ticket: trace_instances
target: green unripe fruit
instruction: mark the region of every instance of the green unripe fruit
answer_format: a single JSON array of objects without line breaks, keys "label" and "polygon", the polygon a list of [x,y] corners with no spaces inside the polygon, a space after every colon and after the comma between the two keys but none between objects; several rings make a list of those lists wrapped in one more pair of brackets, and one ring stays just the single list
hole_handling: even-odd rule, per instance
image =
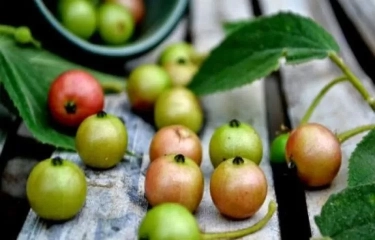
[{"label": "green unripe fruit", "polygon": [[83,39],[89,39],[94,33],[96,29],[97,25],[97,18],[96,11],[94,5],[90,1],[84,0],[62,0],[59,4],[59,14],[61,22],[69,31]]},{"label": "green unripe fruit", "polygon": [[78,154],[84,163],[89,166],[94,168],[105,169],[113,167],[121,161],[126,153],[128,141],[128,135],[127,130],[123,122],[115,116],[102,111],[94,115],[87,117],[80,125],[77,131],[76,138],[76,147]]},{"label": "green unripe fruit", "polygon": [[289,133],[284,133],[279,135],[272,141],[272,142],[270,150],[270,161],[274,163],[282,163],[286,162],[285,153],[286,149],[286,145],[289,137]]},{"label": "green unripe fruit", "polygon": [[130,38],[133,34],[135,28],[135,24],[131,11],[119,4],[110,2],[105,3],[101,4],[98,10],[98,31],[100,36],[105,43],[112,45],[118,45],[126,43]]},{"label": "green unripe fruit", "polygon": [[183,86],[171,88],[166,90],[160,95],[155,104],[154,118],[155,124],[158,129],[167,126],[179,124],[187,127],[196,133],[198,133],[202,127],[203,123],[203,111],[201,106],[197,98],[192,91]]},{"label": "green unripe fruit", "polygon": [[209,153],[211,162],[214,167],[215,168],[224,160],[238,156],[249,159],[259,165],[262,159],[263,155],[263,147],[261,139],[259,135],[253,127],[248,124],[241,122],[236,119],[230,120],[230,122],[219,127],[215,130],[210,140],[209,147]]},{"label": "green unripe fruit", "polygon": [[154,207],[150,210],[147,213],[140,224],[138,231],[138,239],[140,240],[144,239],[153,240],[200,240],[201,238],[200,230],[197,222],[193,215],[186,208],[179,204],[173,203],[165,203]]},{"label": "green unripe fruit", "polygon": [[169,45],[164,49],[160,55],[159,60],[159,64],[164,65],[168,63],[186,63],[190,62],[191,64],[194,60],[194,57],[195,51],[192,45],[188,43],[184,42],[177,42]]}]

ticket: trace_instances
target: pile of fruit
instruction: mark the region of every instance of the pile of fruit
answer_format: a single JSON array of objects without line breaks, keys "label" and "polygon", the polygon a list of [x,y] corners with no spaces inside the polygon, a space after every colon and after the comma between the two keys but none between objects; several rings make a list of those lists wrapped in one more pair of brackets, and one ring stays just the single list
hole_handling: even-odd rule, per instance
[{"label": "pile of fruit", "polygon": [[[161,53],[157,63],[140,65],[131,72],[128,79],[126,92],[132,109],[142,113],[152,112],[157,130],[151,140],[148,153],[150,162],[146,172],[144,190],[146,199],[153,208],[146,214],[138,229],[139,239],[165,239],[172,237],[179,239],[199,239],[206,234],[201,232],[193,215],[202,201],[205,180],[201,167],[204,149],[198,134],[202,127],[204,114],[198,98],[187,87],[199,67],[198,54],[190,44],[180,42],[171,44]],[[127,151],[128,139],[126,124],[119,117],[104,111],[105,96],[102,88],[97,80],[85,71],[72,69],[61,74],[52,82],[48,95],[48,107],[52,121],[63,127],[75,129],[76,152],[86,166],[96,169],[103,170],[115,167],[123,158]],[[268,191],[267,179],[260,165],[263,155],[262,139],[252,126],[236,118],[217,127],[211,137],[208,146],[209,157],[214,170],[210,176],[210,196],[217,210],[225,217],[231,219],[246,219],[252,217],[264,204]],[[292,131],[286,131],[275,138],[271,146],[270,161],[297,165],[297,173],[303,183],[310,187],[321,187],[333,181],[341,165],[341,155],[340,144],[336,136],[322,125],[311,123],[301,125]],[[54,157],[42,161],[35,166],[29,176],[27,184],[27,196],[31,207],[37,215],[45,219],[56,220],[67,220],[73,218],[83,207],[86,200],[87,186],[85,175],[77,165],[65,159]],[[237,237],[249,234],[255,230],[251,227],[245,230],[226,233],[209,233],[219,237]],[[276,204],[271,200],[269,207],[269,212],[261,222],[265,225],[276,209]],[[169,228],[172,221],[176,228]]]},{"label": "pile of fruit", "polygon": [[178,42],[167,46],[161,54],[157,63],[140,65],[133,70],[130,74],[127,85],[127,94],[133,110],[142,114],[153,113],[155,126],[159,129],[174,124],[183,124],[193,131],[197,133],[201,130],[204,118],[202,105],[199,100],[191,90],[186,88],[199,68],[198,56],[200,56],[190,44],[183,42]]},{"label": "pile of fruit", "polygon": [[61,0],[58,2],[57,13],[57,17],[63,26],[76,36],[86,40],[92,39],[95,34],[100,38],[102,42],[108,45],[122,45],[129,41],[134,34],[136,29],[145,17],[145,6],[143,0],[102,0],[98,1],[90,0]]}]

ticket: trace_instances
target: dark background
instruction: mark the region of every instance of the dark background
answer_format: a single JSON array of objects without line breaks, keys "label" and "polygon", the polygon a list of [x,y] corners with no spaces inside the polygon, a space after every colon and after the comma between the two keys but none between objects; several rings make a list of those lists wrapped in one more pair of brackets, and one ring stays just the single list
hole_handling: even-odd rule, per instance
[{"label": "dark background", "polygon": [[[52,51],[74,62],[106,72],[122,76],[127,74],[124,67],[127,59],[105,59],[82,53],[66,42],[62,41],[38,13],[32,0],[7,0],[0,3],[0,24],[7,24],[16,26],[25,25],[30,27],[35,37],[43,41],[44,48]],[[285,165],[273,165],[274,182],[279,208],[278,214],[280,221],[281,234],[283,239],[295,239],[297,228],[303,233],[297,239],[308,240],[311,235],[306,209],[304,191],[296,180],[293,172],[287,169]],[[13,157],[22,156],[38,159],[48,158],[51,154],[54,148],[38,144],[34,140],[15,135],[20,123],[16,120],[16,123],[8,124],[2,121],[1,126],[9,130],[9,136],[3,151],[0,156],[0,173],[2,173],[7,161]],[[0,239],[16,239],[29,210],[29,206],[26,200],[13,198],[0,191],[0,219],[2,223]],[[371,79],[375,79],[374,57],[361,37],[336,0],[330,0],[345,36],[362,68]],[[290,125],[286,109],[284,94],[281,88],[279,75],[275,72],[273,81],[266,81],[266,91],[267,107],[274,110],[268,113],[268,125],[271,139],[275,138],[275,133],[281,124]],[[261,14],[257,0],[248,0],[253,4],[255,16]],[[188,34],[186,40],[190,39]]]}]

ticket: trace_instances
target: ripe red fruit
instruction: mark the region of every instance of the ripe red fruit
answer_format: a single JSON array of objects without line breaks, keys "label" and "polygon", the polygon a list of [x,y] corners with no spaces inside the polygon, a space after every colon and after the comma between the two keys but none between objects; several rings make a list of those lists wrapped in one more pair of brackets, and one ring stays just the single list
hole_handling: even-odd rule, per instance
[{"label": "ripe red fruit", "polygon": [[236,219],[242,219],[249,218],[257,212],[263,204],[266,198],[268,186],[267,180],[263,171],[256,163],[248,159],[237,156],[238,157],[231,158],[221,162],[211,175],[210,186],[210,192],[212,200],[214,204],[221,214],[229,218]]},{"label": "ripe red fruit", "polygon": [[342,155],[340,142],[334,133],[323,125],[316,123],[307,123],[298,127],[292,131],[286,145],[286,159],[288,163],[293,163],[296,167],[297,174],[302,183],[309,187],[322,187],[331,183],[336,176],[340,168],[341,164]]},{"label": "ripe red fruit", "polygon": [[200,140],[196,133],[191,130],[187,127],[182,125],[171,125],[162,128],[156,132],[151,142],[149,150],[150,161],[153,161],[159,157],[168,154],[181,154],[192,159],[200,166],[202,159],[202,145]]},{"label": "ripe red fruit", "polygon": [[104,105],[104,93],[102,88],[98,81],[91,75],[83,70],[74,69],[63,72],[51,84],[48,95],[48,107],[52,118],[58,123],[64,126],[71,127],[78,127],[81,122],[88,116],[95,114],[103,109]]},{"label": "ripe red fruit", "polygon": [[145,196],[151,206],[156,206],[163,203],[170,202],[177,203],[182,205],[192,212],[194,212],[198,207],[203,197],[204,183],[204,178],[203,173],[197,164],[191,159],[181,154],[168,154],[160,157],[151,162],[145,177]]}]

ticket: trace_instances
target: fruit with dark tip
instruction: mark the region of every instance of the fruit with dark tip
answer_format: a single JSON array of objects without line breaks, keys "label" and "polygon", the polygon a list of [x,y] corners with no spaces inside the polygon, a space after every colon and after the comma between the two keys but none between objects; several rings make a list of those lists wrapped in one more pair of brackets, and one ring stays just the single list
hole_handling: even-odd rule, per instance
[{"label": "fruit with dark tip", "polygon": [[297,127],[291,132],[286,145],[286,159],[288,163],[295,166],[297,174],[302,183],[309,187],[322,187],[330,184],[338,174],[342,160],[342,156],[341,145],[336,135],[326,127],[317,123],[308,123]]}]

